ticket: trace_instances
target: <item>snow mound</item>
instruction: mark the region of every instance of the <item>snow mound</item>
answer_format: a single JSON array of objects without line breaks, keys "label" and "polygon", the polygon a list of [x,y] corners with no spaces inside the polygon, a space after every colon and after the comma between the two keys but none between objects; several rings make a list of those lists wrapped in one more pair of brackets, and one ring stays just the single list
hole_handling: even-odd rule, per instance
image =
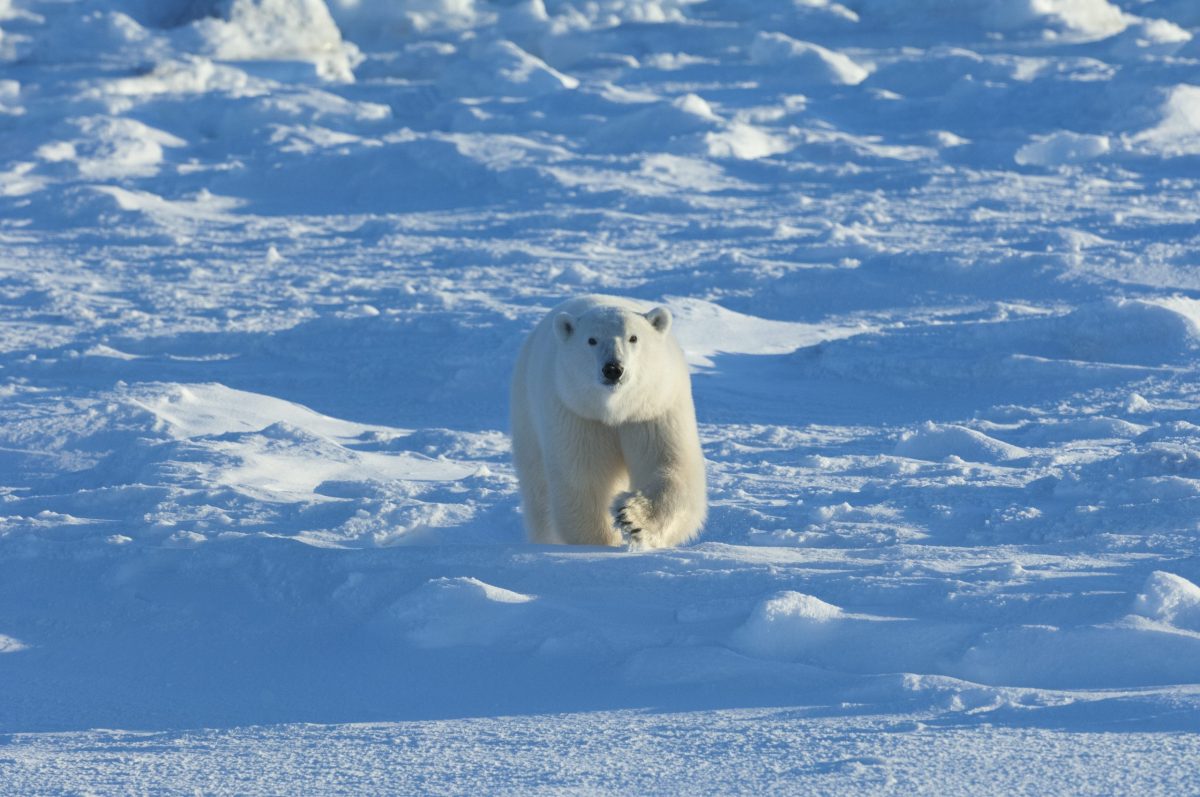
[{"label": "snow mound", "polygon": [[190,456],[173,467],[181,471],[192,471],[198,484],[210,483],[226,486],[242,494],[270,501],[325,500],[317,489],[327,482],[431,481],[454,480],[472,475],[476,468],[401,452],[382,453],[349,449],[344,444],[369,433],[402,433],[398,430],[350,423],[330,418],[290,402],[215,385],[170,386],[160,395],[132,399],[133,404],[152,413],[173,438],[186,441]]},{"label": "snow mound", "polygon": [[123,97],[146,97],[162,94],[201,94],[212,91],[225,92],[232,96],[241,96],[265,93],[268,89],[241,70],[231,66],[214,63],[211,59],[200,56],[188,55],[181,58],[159,62],[147,73],[111,81],[102,88],[105,94]]},{"label": "snow mound", "polygon": [[353,82],[353,68],[362,60],[358,49],[342,39],[341,33],[323,0],[210,0],[211,14],[193,22],[194,33],[200,37],[207,55],[220,60],[239,61],[303,61],[312,63],[320,78],[342,82]]},{"label": "snow mound", "polygon": [[1003,627],[986,633],[966,651],[959,663],[951,666],[954,675],[984,684],[1049,688],[1069,687],[1116,688],[1194,682],[1200,675],[1200,634],[1168,628],[1135,616],[1119,622],[1099,625],[1060,626],[1044,624]]},{"label": "snow mound", "polygon": [[111,198],[118,209],[125,212],[140,214],[150,221],[166,226],[187,225],[198,221],[232,222],[231,212],[244,204],[241,200],[216,196],[203,191],[194,196],[170,200],[149,192],[126,189],[111,185],[93,186],[95,193]]},{"label": "snow mound", "polygon": [[470,50],[470,59],[464,61],[455,69],[448,70],[442,82],[450,91],[467,94],[529,97],[577,88],[580,81],[549,66],[545,62],[508,40],[494,40],[477,45]]},{"label": "snow mound", "polygon": [[740,160],[754,160],[768,157],[788,151],[792,147],[785,138],[769,134],[758,128],[742,122],[732,122],[723,130],[706,133],[703,138],[703,152],[713,158],[728,158]]},{"label": "snow mound", "polygon": [[1134,613],[1147,618],[1192,631],[1200,632],[1200,587],[1180,576],[1161,571],[1155,571],[1148,578],[1141,593],[1135,598]]},{"label": "snow mound", "polygon": [[803,83],[839,85],[857,85],[868,77],[869,71],[845,55],[808,42],[799,41],[780,33],[765,33],[759,32],[749,50],[750,62],[759,65],[786,66],[788,78]]},{"label": "snow mound", "polygon": [[1176,54],[1193,39],[1192,34],[1172,22],[1162,19],[1137,19],[1133,24],[1112,39],[1110,49],[1118,57],[1134,59],[1150,56],[1171,56]]},{"label": "snow mound", "polygon": [[[147,493],[153,496],[140,525],[123,527],[144,542],[173,534],[174,542],[202,542],[211,534],[252,532],[288,537],[319,547],[386,547],[439,537],[445,529],[460,528],[478,512],[475,502],[463,499],[460,480],[491,477],[482,466],[436,456],[436,448],[411,442],[407,430],[338,420],[294,403],[217,384],[183,385],[145,384],[116,393],[117,400],[130,411],[113,410],[115,424],[131,426],[133,430],[112,436],[113,459],[130,463],[121,469],[101,466],[92,474],[111,494],[132,502]],[[234,520],[231,511],[255,517],[248,530]],[[158,494],[156,484],[174,483],[182,489]],[[472,539],[496,537],[494,528]],[[153,430],[145,429],[147,414]]]},{"label": "snow mound", "polygon": [[971,25],[984,30],[1004,32],[1043,31],[1052,34],[1060,34],[1072,40],[1093,40],[1106,38],[1124,30],[1135,19],[1107,0],[911,0],[901,3],[890,0],[858,0],[848,4],[866,23],[926,28],[953,25]]},{"label": "snow mound", "polygon": [[760,601],[743,624],[733,631],[730,640],[734,648],[749,656],[762,659],[803,663],[833,670],[869,673],[928,671],[941,658],[960,648],[967,630],[952,624],[919,624],[907,619],[848,612],[811,595],[795,591],[784,591]]},{"label": "snow mound", "polygon": [[1200,340],[1200,301],[1182,295],[1148,299],[1112,299],[1079,307],[1056,323],[1059,344],[1073,358],[1104,362],[1131,363],[1161,363],[1182,356],[1195,349]]},{"label": "snow mound", "polygon": [[336,438],[351,439],[367,433],[384,431],[384,427],[353,423],[324,416],[298,404],[269,396],[233,389],[220,383],[182,385],[144,386],[130,392],[129,398],[132,403],[152,413],[173,438],[182,439],[257,431],[281,422],[314,435]]},{"label": "snow mound", "polygon": [[803,653],[826,635],[833,626],[844,621],[847,615],[841,608],[804,593],[785,591],[759,603],[745,623],[734,632],[733,639],[736,645],[747,653],[768,658],[793,658]]},{"label": "snow mound", "polygon": [[[1045,422],[1024,433],[1024,439],[1041,444],[1080,440],[1115,439],[1132,439],[1146,432],[1149,427],[1117,418],[1097,416],[1054,422]],[[1136,404],[1130,411],[1139,412]]]},{"label": "snow mound", "polygon": [[73,166],[81,178],[88,180],[101,180],[129,177],[148,177],[158,174],[165,158],[165,148],[185,147],[187,142],[174,135],[132,119],[116,117],[95,116],[76,119],[73,123],[81,134],[78,138],[47,143],[37,150],[38,157],[44,162]]},{"label": "snow mound", "polygon": [[754,160],[787,151],[791,146],[785,138],[767,133],[748,123],[736,121],[730,122],[718,115],[707,101],[692,92],[668,101],[642,103],[643,107],[611,120],[597,128],[592,137],[596,150],[603,152],[667,152],[683,155],[697,154],[715,158],[730,158],[742,160]]},{"label": "snow mound", "polygon": [[769,320],[736,312],[703,300],[677,297],[668,299],[667,303],[675,318],[673,330],[684,351],[689,363],[695,366],[712,367],[716,354],[786,354],[801,348],[816,345],[826,341],[841,339],[871,331],[869,327],[813,324]]},{"label": "snow mound", "polygon": [[483,4],[472,0],[330,0],[329,10],[338,23],[351,35],[368,39],[384,37],[399,38],[412,33],[432,33],[467,29],[491,19]]},{"label": "snow mound", "polygon": [[434,578],[389,607],[385,612],[384,623],[405,626],[407,638],[419,648],[440,648],[493,645],[519,631],[529,619],[529,607],[536,597],[501,588],[472,577]]},{"label": "snow mound", "polygon": [[1040,138],[1022,146],[1017,152],[1014,159],[1020,165],[1053,166],[1084,162],[1102,156],[1111,150],[1108,136],[1079,134],[1068,131],[1060,131]]},{"label": "snow mound", "polygon": [[926,422],[920,428],[903,433],[894,450],[895,455],[913,459],[940,461],[953,457],[969,462],[988,463],[998,463],[1027,457],[1030,453],[1024,449],[993,438],[981,432],[960,425]]},{"label": "snow mound", "polygon": [[661,146],[689,135],[701,133],[718,128],[723,121],[703,98],[693,93],[689,93],[673,100],[644,103],[638,109],[610,121],[599,128],[593,137],[598,148],[609,151],[653,149],[656,143]]},{"label": "snow mound", "polygon": [[1158,124],[1131,137],[1131,143],[1136,150],[1159,155],[1163,157],[1176,157],[1200,154],[1200,85],[1181,84],[1170,88],[1160,108],[1160,120]]}]

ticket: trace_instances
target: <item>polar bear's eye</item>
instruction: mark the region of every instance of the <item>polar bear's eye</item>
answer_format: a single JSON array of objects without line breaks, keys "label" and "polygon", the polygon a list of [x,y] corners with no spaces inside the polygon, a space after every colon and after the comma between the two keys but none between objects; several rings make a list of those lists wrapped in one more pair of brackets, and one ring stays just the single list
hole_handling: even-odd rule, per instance
[{"label": "polar bear's eye", "polygon": [[588,341],[587,341],[589,345],[593,346],[597,345],[597,340],[594,338],[589,338]]},{"label": "polar bear's eye", "polygon": [[638,340],[638,336],[634,335],[629,338],[629,342],[632,343],[636,343]]}]

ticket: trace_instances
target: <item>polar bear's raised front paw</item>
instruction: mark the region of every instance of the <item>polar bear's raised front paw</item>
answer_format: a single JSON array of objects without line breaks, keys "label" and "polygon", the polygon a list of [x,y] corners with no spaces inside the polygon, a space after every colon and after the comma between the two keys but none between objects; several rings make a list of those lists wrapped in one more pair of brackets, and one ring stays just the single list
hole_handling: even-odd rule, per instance
[{"label": "polar bear's raised front paw", "polygon": [[618,495],[613,504],[613,511],[618,529],[627,542],[634,543],[640,543],[645,541],[648,529],[652,521],[652,504],[646,496],[639,492],[627,492]]}]

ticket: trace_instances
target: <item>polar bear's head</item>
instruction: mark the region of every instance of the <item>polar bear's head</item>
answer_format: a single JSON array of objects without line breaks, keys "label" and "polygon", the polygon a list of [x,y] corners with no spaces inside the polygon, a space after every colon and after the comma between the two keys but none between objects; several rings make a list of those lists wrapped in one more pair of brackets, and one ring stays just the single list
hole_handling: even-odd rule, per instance
[{"label": "polar bear's head", "polygon": [[659,416],[673,405],[678,388],[681,368],[686,390],[686,368],[679,346],[669,334],[672,318],[667,308],[658,307],[644,313],[613,306],[597,306],[576,317],[566,312],[559,313],[553,321],[559,349],[556,359],[556,389],[563,402],[577,415],[611,425],[646,420]]}]

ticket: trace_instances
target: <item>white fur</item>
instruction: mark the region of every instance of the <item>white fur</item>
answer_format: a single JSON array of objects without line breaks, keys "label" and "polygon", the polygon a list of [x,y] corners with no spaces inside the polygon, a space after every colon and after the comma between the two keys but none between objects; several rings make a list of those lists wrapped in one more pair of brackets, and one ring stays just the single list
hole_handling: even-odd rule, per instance
[{"label": "white fur", "polygon": [[[697,430],[688,371],[681,348],[670,333],[671,315],[665,308],[652,308],[627,299],[594,295],[574,298],[556,307],[537,325],[523,345],[515,367],[511,393],[511,416],[514,458],[520,483],[525,521],[531,540],[544,543],[618,545],[625,541],[637,547],[654,548],[686,543],[698,534],[707,510],[704,462]],[[615,384],[605,383],[604,365],[616,361],[625,369]]]}]

